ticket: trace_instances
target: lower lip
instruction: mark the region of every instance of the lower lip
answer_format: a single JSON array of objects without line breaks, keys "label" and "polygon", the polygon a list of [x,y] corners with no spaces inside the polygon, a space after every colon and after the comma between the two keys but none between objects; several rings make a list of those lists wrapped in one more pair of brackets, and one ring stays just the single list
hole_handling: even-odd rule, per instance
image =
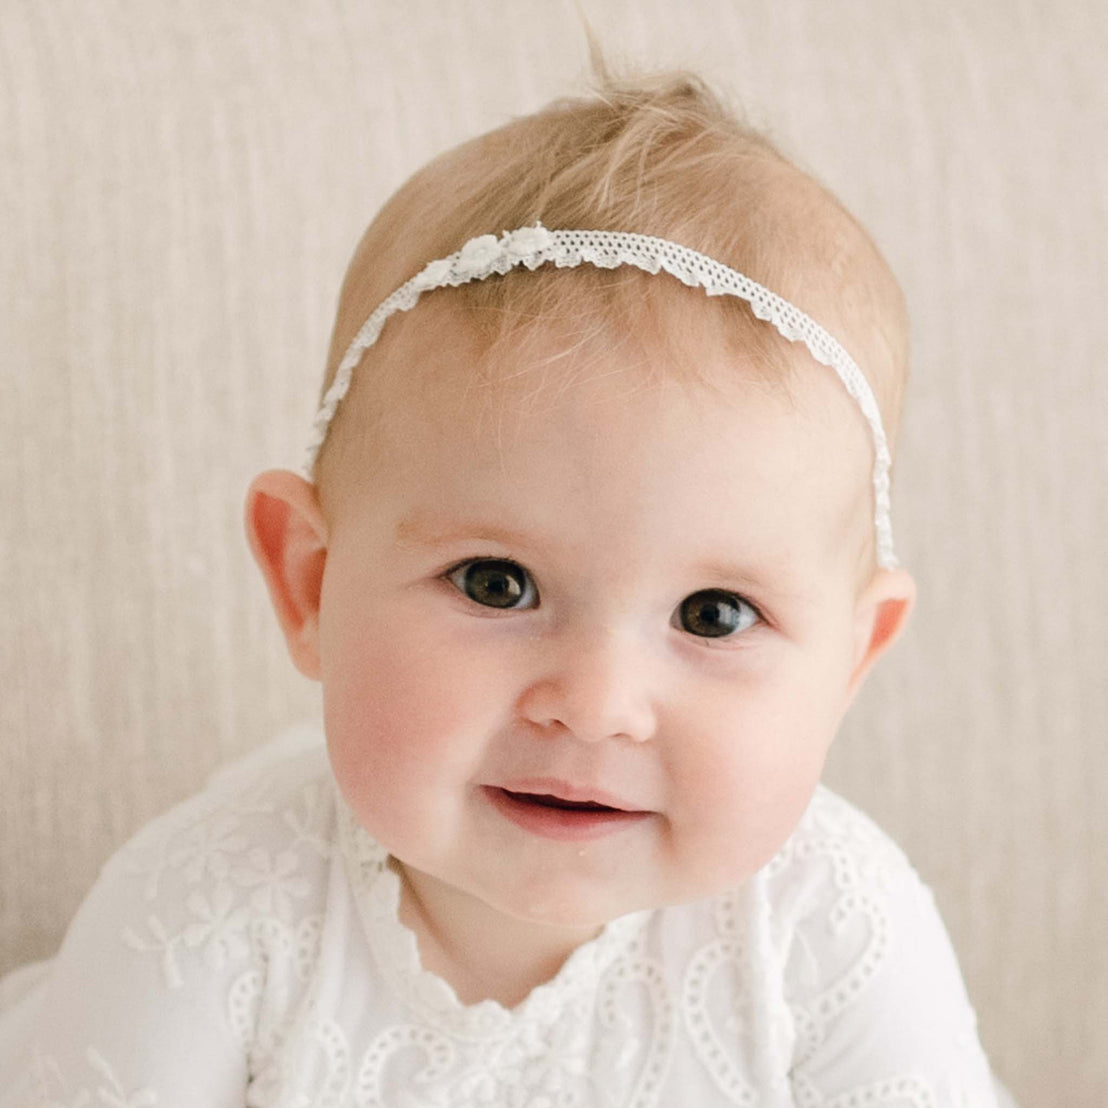
[{"label": "lower lip", "polygon": [[499,788],[485,786],[484,791],[498,811],[521,828],[547,838],[565,841],[583,841],[596,839],[630,827],[648,818],[652,813],[645,811],[597,810],[564,809],[518,800]]}]

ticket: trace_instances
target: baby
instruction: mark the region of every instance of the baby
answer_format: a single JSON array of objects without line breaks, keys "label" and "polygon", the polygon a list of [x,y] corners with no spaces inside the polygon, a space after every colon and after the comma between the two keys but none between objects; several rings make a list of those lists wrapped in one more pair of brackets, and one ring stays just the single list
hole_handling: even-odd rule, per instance
[{"label": "baby", "polygon": [[997,1101],[958,968],[933,900],[899,850],[864,816],[818,783],[831,740],[866,675],[906,625],[915,588],[893,553],[887,482],[907,365],[907,322],[900,289],[868,235],[829,193],[729,114],[696,78],[604,83],[599,97],[557,103],[450,151],[419,171],[389,201],[360,241],[343,288],[306,479],[284,470],[258,475],[247,494],[246,529],[296,668],[322,685],[325,738],[282,742],[223,772],[201,793],[142,831],[106,865],[44,977],[0,1018],[0,1104],[11,1105],[333,1106],[563,1108],[571,1106],[992,1106]]}]

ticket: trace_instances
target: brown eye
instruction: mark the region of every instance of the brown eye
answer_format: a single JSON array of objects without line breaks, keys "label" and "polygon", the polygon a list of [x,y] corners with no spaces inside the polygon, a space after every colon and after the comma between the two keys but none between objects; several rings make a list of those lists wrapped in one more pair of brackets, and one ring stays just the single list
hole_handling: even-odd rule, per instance
[{"label": "brown eye", "polygon": [[704,590],[688,596],[681,604],[679,610],[680,626],[691,634],[703,637],[716,638],[731,635],[748,628],[759,620],[758,613],[751,605],[736,595],[720,590]]},{"label": "brown eye", "polygon": [[504,609],[532,606],[537,597],[536,590],[528,572],[516,563],[505,560],[484,559],[463,563],[447,575],[454,585],[470,599],[483,606]]}]

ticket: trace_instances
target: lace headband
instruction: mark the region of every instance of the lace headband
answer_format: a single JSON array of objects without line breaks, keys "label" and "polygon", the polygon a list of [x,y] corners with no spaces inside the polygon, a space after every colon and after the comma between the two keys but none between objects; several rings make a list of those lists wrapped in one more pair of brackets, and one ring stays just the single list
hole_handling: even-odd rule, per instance
[{"label": "lace headband", "polygon": [[875,457],[873,472],[877,564],[884,568],[895,568],[890,515],[890,454],[877,403],[863,373],[844,348],[817,323],[786,300],[742,274],[709,257],[665,239],[635,233],[546,229],[539,224],[496,235],[488,234],[471,239],[457,253],[433,261],[381,303],[360,328],[346,352],[314,420],[304,472],[312,480],[315,463],[336,410],[348,390],[353,372],[366,350],[375,343],[386,320],[395,312],[411,310],[423,292],[447,286],[454,287],[523,265],[532,270],[551,262],[559,268],[572,268],[585,263],[608,270],[627,264],[654,275],[662,269],[691,287],[701,286],[709,296],[734,295],[748,302],[757,317],[772,324],[787,340],[803,343],[818,362],[833,369],[860,408],[871,429]]}]

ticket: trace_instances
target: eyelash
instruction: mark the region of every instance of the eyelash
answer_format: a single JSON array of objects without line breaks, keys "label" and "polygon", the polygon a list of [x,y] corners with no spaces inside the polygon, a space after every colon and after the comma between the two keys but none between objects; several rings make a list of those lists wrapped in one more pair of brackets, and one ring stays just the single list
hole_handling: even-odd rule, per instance
[{"label": "eyelash", "polygon": [[[490,563],[513,567],[525,578],[534,599],[538,600],[538,591],[532,575],[528,570],[513,559],[489,555],[481,557],[469,558],[455,564],[441,574],[441,578],[451,584],[459,594],[477,606],[495,611],[533,610],[529,607],[521,608],[516,604],[496,605],[485,605],[467,594],[464,583],[454,580],[457,575],[483,563]],[[733,600],[740,606],[749,610],[754,618],[743,627],[734,629],[720,635],[699,635],[682,627],[690,635],[706,645],[713,646],[721,639],[720,645],[737,641],[744,633],[768,622],[758,606],[742,596],[729,590],[720,588],[707,588],[691,593],[681,601],[677,609],[677,613],[693,598],[702,594],[713,594]],[[524,599],[528,595],[525,590]]]}]

